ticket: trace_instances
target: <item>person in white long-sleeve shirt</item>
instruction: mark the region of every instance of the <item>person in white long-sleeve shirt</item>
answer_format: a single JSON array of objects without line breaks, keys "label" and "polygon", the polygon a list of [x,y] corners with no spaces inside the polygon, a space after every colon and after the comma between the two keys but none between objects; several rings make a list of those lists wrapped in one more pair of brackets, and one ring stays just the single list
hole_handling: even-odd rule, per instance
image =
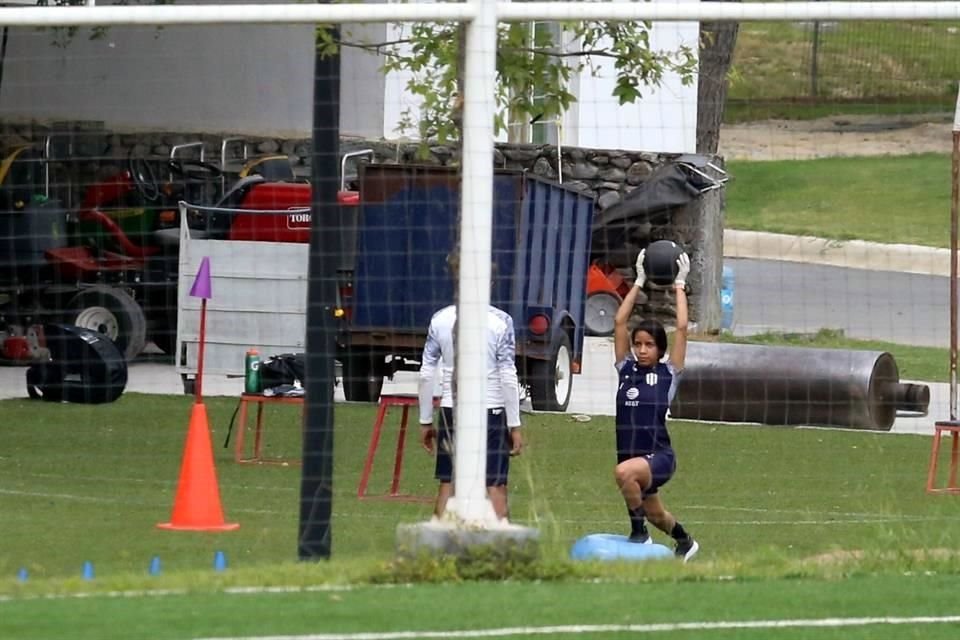
[{"label": "person in white long-sleeve shirt", "polygon": [[[510,457],[519,454],[522,448],[518,377],[515,361],[515,337],[514,324],[510,315],[491,305],[487,314],[488,339],[487,348],[487,424],[488,428],[486,478],[489,499],[498,518],[505,519],[508,515],[507,489]],[[450,305],[435,313],[431,320],[422,356],[419,381],[419,402],[422,445],[430,454],[436,453],[435,477],[440,483],[434,512],[437,517],[443,515],[448,500],[453,493],[453,425],[456,306]],[[435,376],[438,367],[442,375],[441,411],[435,428],[433,419]]]}]

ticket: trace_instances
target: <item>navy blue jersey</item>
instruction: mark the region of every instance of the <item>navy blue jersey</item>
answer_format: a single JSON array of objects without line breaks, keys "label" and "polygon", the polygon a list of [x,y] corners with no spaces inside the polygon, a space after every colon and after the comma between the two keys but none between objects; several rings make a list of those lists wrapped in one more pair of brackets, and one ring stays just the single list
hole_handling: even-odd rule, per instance
[{"label": "navy blue jersey", "polygon": [[670,363],[660,362],[651,367],[641,366],[631,354],[617,365],[619,381],[616,400],[617,452],[633,457],[672,449],[666,423],[666,414],[675,393],[678,375]]}]

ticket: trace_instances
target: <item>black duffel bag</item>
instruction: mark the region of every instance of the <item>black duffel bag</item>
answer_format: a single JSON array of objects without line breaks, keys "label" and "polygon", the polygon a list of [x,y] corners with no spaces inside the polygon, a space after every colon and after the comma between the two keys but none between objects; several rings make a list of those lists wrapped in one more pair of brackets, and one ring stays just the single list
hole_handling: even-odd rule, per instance
[{"label": "black duffel bag", "polygon": [[285,385],[293,385],[297,387],[302,387],[305,377],[305,353],[286,353],[269,357],[261,362],[259,370],[260,376],[261,389],[266,390]]}]

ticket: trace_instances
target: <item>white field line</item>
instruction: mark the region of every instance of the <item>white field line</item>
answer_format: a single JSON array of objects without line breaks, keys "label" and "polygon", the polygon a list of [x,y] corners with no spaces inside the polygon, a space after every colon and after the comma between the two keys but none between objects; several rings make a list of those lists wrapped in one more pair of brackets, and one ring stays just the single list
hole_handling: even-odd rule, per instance
[{"label": "white field line", "polygon": [[[838,513],[825,513],[821,516],[798,519],[737,520],[695,519],[687,518],[683,521],[689,524],[725,525],[736,526],[777,526],[784,525],[793,526],[855,524],[863,525],[894,522],[901,522],[905,519],[901,514],[879,513]],[[169,507],[172,499],[147,503],[140,499],[121,499],[97,496],[87,496],[65,493],[41,492],[0,488],[0,495],[63,500],[70,501],[135,506],[139,508],[150,507],[165,509]],[[786,510],[739,507],[727,507],[716,505],[690,505],[682,508],[693,510],[737,511],[753,513],[786,514],[797,513],[806,515],[810,512],[800,509]],[[289,510],[275,509],[231,508],[231,512],[253,514],[280,515],[288,514]],[[960,519],[960,515],[926,516],[912,515],[910,519],[917,522],[948,522]],[[334,517],[357,517],[355,513],[344,511],[333,512]],[[577,524],[582,521],[575,519],[555,519],[552,521],[567,524]],[[598,524],[621,524],[620,520],[601,520],[594,521]],[[365,519],[382,519],[376,515],[364,515]]]},{"label": "white field line", "polygon": [[886,625],[920,625],[960,623],[960,615],[943,616],[837,618],[693,622],[634,624],[576,625],[533,627],[513,627],[467,630],[366,632],[346,633],[262,636],[237,636],[197,639],[202,640],[411,640],[441,638],[481,638],[544,635],[576,635],[588,633],[653,633],[687,631],[716,631],[750,629],[788,629],[856,627]]},{"label": "white field line", "polygon": [[[829,628],[895,625],[960,624],[960,615],[910,617],[878,617],[721,621],[631,624],[572,625],[533,627],[513,627],[467,630],[429,631],[398,631],[256,636],[232,636],[195,639],[200,640],[408,640],[442,638],[477,638],[542,635],[576,635],[588,633],[647,633],[689,631],[714,631],[748,629]],[[28,600],[58,600],[104,598],[134,598],[180,596],[189,595],[187,589],[157,589],[153,590],[135,590],[30,596],[0,596],[0,605]],[[354,590],[354,585],[287,586],[260,587],[256,586],[227,588],[222,591],[228,595],[254,595],[314,592],[341,592]],[[377,585],[369,588],[380,589],[408,588],[412,585]]]},{"label": "white field line", "polygon": [[[177,484],[176,480],[165,480],[138,478],[99,477],[93,476],[75,477],[67,474],[49,473],[25,473],[14,472],[14,481],[29,478],[63,480],[73,486],[85,482],[96,484],[111,483],[119,483],[124,485],[137,484],[151,485],[164,488],[174,488]],[[810,509],[801,508],[785,509],[732,506],[713,504],[678,504],[677,510],[727,511],[772,514],[795,514],[810,515]],[[300,488],[254,485],[236,485],[236,488],[246,491],[258,491],[297,494]],[[827,512],[823,516],[854,518],[888,517],[892,515],[887,513]],[[353,487],[349,489],[335,490],[335,497],[344,498],[353,498],[355,494]],[[39,497],[53,497],[54,494],[35,494],[14,490],[8,490],[11,495],[35,495]],[[596,500],[566,500],[567,504],[595,505]],[[67,500],[76,494],[61,494]],[[4,475],[4,469],[0,467],[0,476]],[[76,496],[78,500],[86,498],[82,496]],[[104,497],[102,501],[112,501]],[[5,491],[0,489],[0,495]]]},{"label": "white field line", "polygon": [[[21,496],[35,498],[55,499],[59,500],[105,504],[126,505],[140,508],[153,507],[167,509],[172,505],[173,495],[168,500],[153,502],[146,502],[141,499],[119,499],[96,496],[84,496],[61,493],[26,491],[0,488],[0,495]],[[263,514],[274,515],[286,513],[288,511],[263,509],[237,508],[230,510],[242,513]]]},{"label": "white field line", "polygon": [[[14,482],[29,478],[62,480],[74,487],[81,483],[91,483],[97,485],[108,483],[119,483],[123,485],[149,485],[161,488],[174,489],[177,483],[176,479],[164,480],[145,478],[126,478],[91,476],[77,477],[66,474],[50,473],[22,473],[11,469]],[[674,503],[677,511],[695,510],[744,512],[763,514],[799,514],[809,516],[812,510],[806,508],[780,509],[772,508],[731,506],[715,504],[685,504]],[[259,491],[293,495],[295,500],[299,492],[299,487],[285,487],[239,484],[234,487],[246,491]],[[896,514],[886,513],[831,512],[819,512],[823,517],[844,518],[890,518]],[[349,500],[355,497],[354,487],[334,491],[334,497]],[[593,506],[597,500],[567,500],[565,504]],[[99,500],[105,502],[111,502],[116,500],[105,498],[88,498],[77,496],[78,500]],[[56,497],[50,494],[31,494],[23,492],[19,495],[35,495],[39,497]],[[936,520],[960,519],[959,515],[954,518],[937,516]],[[255,511],[267,513],[284,513],[281,511]],[[62,494],[63,499],[70,499],[72,494]],[[0,467],[0,476],[4,475],[6,470]],[[15,490],[8,490],[11,495],[18,495]],[[337,515],[352,515],[348,512],[342,512]],[[922,520],[924,516],[910,516]],[[6,492],[0,488],[0,494]],[[142,504],[142,500],[135,503]]]},{"label": "white field line", "polygon": [[[51,594],[18,596],[0,595],[0,604],[8,602],[35,600],[56,600],[106,598],[134,598],[180,596],[188,595],[190,591],[186,589],[154,589],[150,590],[134,590],[95,592],[83,592],[71,594]],[[337,592],[350,591],[354,589],[354,585],[315,585],[313,586],[271,586],[225,587],[222,592],[229,595],[254,595],[314,592]],[[396,588],[398,585],[377,585],[373,588]]]}]

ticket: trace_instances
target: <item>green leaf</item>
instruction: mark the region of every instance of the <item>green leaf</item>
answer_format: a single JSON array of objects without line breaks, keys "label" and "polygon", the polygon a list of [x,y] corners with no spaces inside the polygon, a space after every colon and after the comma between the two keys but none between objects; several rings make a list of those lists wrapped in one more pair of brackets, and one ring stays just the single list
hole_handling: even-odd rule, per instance
[{"label": "green leaf", "polygon": [[[575,103],[577,98],[570,90],[570,79],[582,72],[597,73],[602,66],[617,73],[613,96],[623,105],[643,98],[644,92],[659,85],[667,72],[678,73],[685,85],[694,81],[697,61],[691,50],[685,47],[672,51],[654,51],[650,49],[650,22],[572,21],[554,24],[551,28],[521,22],[498,25],[497,77],[495,131],[501,134],[512,123],[527,123],[535,118],[550,120],[558,118]],[[412,76],[407,85],[408,92],[419,104],[419,116],[411,107],[401,115],[398,134],[416,133],[425,141],[446,142],[460,140],[460,122],[456,97],[459,93],[460,32],[458,25],[420,22],[405,25],[394,42],[383,43],[375,49],[383,56],[382,71],[387,72],[409,72]],[[324,41],[324,46],[332,47],[334,43]],[[364,43],[339,43],[360,46]]]}]

